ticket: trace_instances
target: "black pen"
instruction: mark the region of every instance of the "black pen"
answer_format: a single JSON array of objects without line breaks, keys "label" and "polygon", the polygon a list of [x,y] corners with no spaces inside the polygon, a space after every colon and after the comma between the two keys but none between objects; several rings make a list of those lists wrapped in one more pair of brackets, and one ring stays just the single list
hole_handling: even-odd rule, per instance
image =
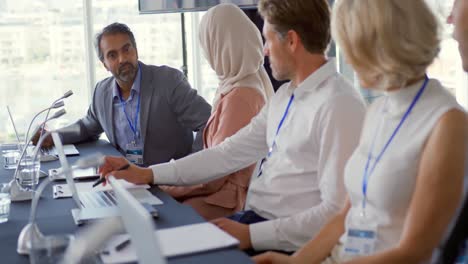
[{"label": "black pen", "polygon": [[127,239],[117,245],[115,248],[116,251],[120,251],[126,247],[126,246],[130,244],[130,242],[131,242],[129,238],[127,238]]},{"label": "black pen", "polygon": [[[102,183],[107,180],[106,179],[105,177],[104,177],[102,177],[96,181],[92,186],[93,188]],[[117,169],[117,171],[120,171],[128,169],[130,167],[130,163],[128,163],[123,166]]]}]

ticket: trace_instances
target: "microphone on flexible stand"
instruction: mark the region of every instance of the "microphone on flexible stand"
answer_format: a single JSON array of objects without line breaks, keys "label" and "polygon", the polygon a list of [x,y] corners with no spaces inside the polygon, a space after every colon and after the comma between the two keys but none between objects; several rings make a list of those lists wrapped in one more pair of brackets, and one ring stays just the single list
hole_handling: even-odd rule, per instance
[{"label": "microphone on flexible stand", "polygon": [[[67,98],[72,95],[73,95],[73,91],[71,90],[69,90],[61,97],[53,102],[52,105],[54,106],[61,103],[63,107],[64,104],[63,99]],[[41,127],[40,138],[43,134],[45,125],[45,121],[44,121]],[[51,109],[49,109],[44,120],[48,120],[47,119]]]},{"label": "microphone on flexible stand", "polygon": [[[32,202],[29,222],[22,230],[18,238],[17,247],[17,252],[20,254],[30,254],[32,249],[33,241],[34,239],[34,243],[40,243],[46,238],[40,231],[35,221],[36,219],[37,205],[42,192],[53,179],[49,177],[43,180],[37,189]],[[100,166],[104,163],[104,157],[102,154],[98,154],[79,159],[71,168],[66,160],[58,134],[54,131],[49,131],[43,136],[47,137],[51,133],[56,145],[59,156],[66,161],[62,165],[62,171],[57,175],[67,175],[67,181],[68,181],[74,169],[83,169]],[[72,197],[76,200],[79,202],[78,197]]]},{"label": "microphone on flexible stand", "polygon": [[[35,115],[29,124],[26,134],[24,143],[25,145],[29,143],[30,140],[29,135],[30,130],[35,119],[41,114],[46,111],[49,111],[49,113],[51,109],[56,109],[60,108],[64,106],[64,102],[62,101],[59,101],[55,102],[49,107],[42,110]],[[48,118],[47,116],[41,125],[39,125],[39,127],[47,122]],[[37,131],[36,129],[35,131]]]},{"label": "microphone on flexible stand", "polygon": [[[20,201],[29,200],[33,198],[33,192],[31,186],[22,186],[19,182],[18,175],[20,166],[23,159],[27,152],[29,142],[25,146],[21,153],[13,178],[9,183],[10,191],[11,201]],[[43,141],[48,135],[47,133],[46,135],[40,138],[36,147],[34,150],[33,154],[32,165],[37,158],[38,152]],[[65,109],[61,109],[55,113],[49,119],[44,122],[46,122],[50,120],[58,118],[62,116],[66,113]]]}]

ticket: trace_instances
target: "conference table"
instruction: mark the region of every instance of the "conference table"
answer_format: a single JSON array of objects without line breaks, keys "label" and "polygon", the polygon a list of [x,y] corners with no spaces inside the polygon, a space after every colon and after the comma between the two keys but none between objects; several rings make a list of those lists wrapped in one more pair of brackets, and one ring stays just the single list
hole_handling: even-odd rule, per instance
[{"label": "conference table", "polygon": [[[52,182],[44,191],[38,205],[37,216],[37,223],[41,231],[44,235],[67,234],[74,234],[83,227],[75,225],[71,213],[71,209],[77,207],[71,198],[57,199],[52,199]],[[0,263],[29,263],[28,256],[19,255],[16,251],[17,240],[21,230],[28,222],[30,211],[31,201],[24,201],[20,202],[12,202],[8,222],[0,224]],[[164,204],[157,206],[159,216],[155,221],[157,228],[161,229],[205,222],[205,220],[200,216],[189,206],[181,204],[155,186],[149,188],[149,191],[163,201]],[[168,259],[168,263],[172,264],[193,263],[201,263],[205,264],[216,263],[230,264],[231,263],[252,263],[249,257],[239,249],[233,247],[195,254],[172,257]],[[122,155],[110,144],[104,140],[100,140],[91,142],[74,145],[79,149],[80,155],[67,158],[71,165],[80,158],[97,152],[107,155]],[[0,169],[0,182],[7,182],[11,180],[14,170],[4,170],[3,165]],[[59,161],[41,162],[41,170],[47,172],[49,169],[61,167]]]}]

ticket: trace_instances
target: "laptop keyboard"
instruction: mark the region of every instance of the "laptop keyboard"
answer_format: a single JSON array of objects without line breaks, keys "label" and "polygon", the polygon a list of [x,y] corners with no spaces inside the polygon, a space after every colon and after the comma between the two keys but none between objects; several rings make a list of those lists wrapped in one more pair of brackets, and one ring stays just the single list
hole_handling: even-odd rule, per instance
[{"label": "laptop keyboard", "polygon": [[115,195],[113,190],[108,190],[108,191],[86,192],[79,193],[80,201],[83,207],[91,207],[95,208],[110,207],[116,206],[116,200]]}]

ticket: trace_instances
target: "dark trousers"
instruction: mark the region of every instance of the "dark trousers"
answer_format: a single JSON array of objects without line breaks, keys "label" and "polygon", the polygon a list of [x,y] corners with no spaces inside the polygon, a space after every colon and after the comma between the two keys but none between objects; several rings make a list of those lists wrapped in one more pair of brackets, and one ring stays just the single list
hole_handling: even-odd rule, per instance
[{"label": "dark trousers", "polygon": [[[246,211],[242,211],[238,212],[233,215],[226,217],[229,219],[240,223],[249,225],[261,222],[268,221],[268,219],[262,217],[257,214],[253,211],[252,210],[248,210]],[[253,256],[261,254],[267,252],[265,251],[255,251],[254,249],[250,248],[243,251],[250,256]],[[274,251],[281,253],[290,255],[294,252]]]},{"label": "dark trousers", "polygon": [[468,240],[468,231],[467,227],[468,217],[468,194],[466,196],[463,206],[453,229],[445,245],[442,250],[441,257],[437,263],[446,264],[450,264],[458,262],[457,258],[468,257],[464,255],[467,252],[465,246]]},{"label": "dark trousers", "polygon": [[227,217],[228,219],[244,224],[253,224],[269,220],[267,219],[262,217],[257,214],[253,211],[251,210],[247,210],[249,211],[240,211],[236,213],[233,215]]}]

